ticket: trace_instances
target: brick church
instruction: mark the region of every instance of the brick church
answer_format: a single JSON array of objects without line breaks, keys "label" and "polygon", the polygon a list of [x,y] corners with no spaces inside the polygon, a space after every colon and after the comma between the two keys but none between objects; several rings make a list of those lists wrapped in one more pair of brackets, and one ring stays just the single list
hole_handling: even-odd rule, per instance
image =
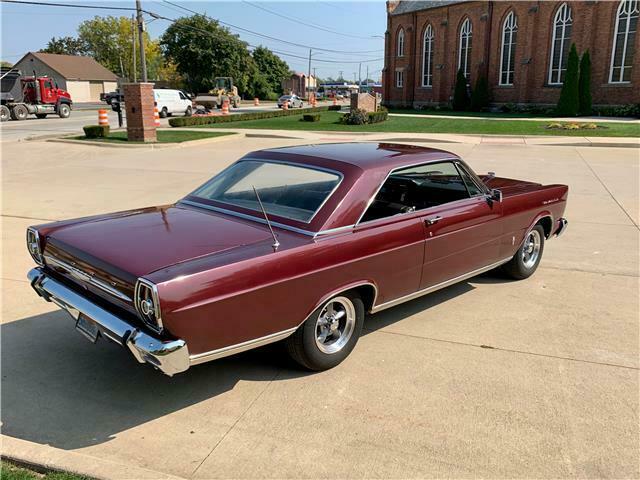
[{"label": "brick church", "polygon": [[576,45],[579,55],[589,49],[592,66],[592,93],[594,105],[622,105],[640,102],[640,51],[640,35],[636,34],[640,9],[640,0],[590,1],[387,1],[387,30],[385,36],[385,66],[383,71],[384,103],[390,106],[448,105],[452,97],[458,68],[462,70],[470,85],[474,85],[479,75],[486,75],[493,103],[556,105],[566,71],[568,54],[572,43]]}]

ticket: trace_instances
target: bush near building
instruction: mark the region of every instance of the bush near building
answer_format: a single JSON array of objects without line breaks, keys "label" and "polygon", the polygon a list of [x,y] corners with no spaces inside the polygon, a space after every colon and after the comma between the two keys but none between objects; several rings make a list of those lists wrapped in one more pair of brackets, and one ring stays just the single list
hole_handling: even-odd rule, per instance
[{"label": "bush near building", "polygon": [[471,98],[471,110],[476,111],[481,111],[485,109],[489,106],[490,100],[489,88],[488,83],[486,76],[481,75],[476,82],[475,88],[473,90]]},{"label": "bush near building", "polygon": [[111,128],[107,125],[89,125],[83,127],[84,132],[86,138],[104,138],[108,136]]},{"label": "bush near building", "polygon": [[470,101],[469,96],[467,90],[467,80],[461,68],[457,74],[453,102],[453,109],[457,111],[464,111],[470,109]]},{"label": "bush near building", "polygon": [[580,115],[590,115],[592,112],[591,78],[591,63],[589,49],[582,56],[580,61],[579,84],[579,111]]},{"label": "bush near building", "polygon": [[564,116],[577,116],[579,112],[579,59],[575,44],[572,43],[568,58],[564,81],[557,107],[557,114]]}]

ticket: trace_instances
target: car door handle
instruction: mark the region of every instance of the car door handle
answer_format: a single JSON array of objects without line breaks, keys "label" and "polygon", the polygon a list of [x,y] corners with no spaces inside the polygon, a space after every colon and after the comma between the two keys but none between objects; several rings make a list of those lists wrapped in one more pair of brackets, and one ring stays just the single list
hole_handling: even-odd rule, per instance
[{"label": "car door handle", "polygon": [[443,218],[440,216],[436,216],[428,218],[427,218],[424,220],[425,224],[429,226],[437,223]]}]

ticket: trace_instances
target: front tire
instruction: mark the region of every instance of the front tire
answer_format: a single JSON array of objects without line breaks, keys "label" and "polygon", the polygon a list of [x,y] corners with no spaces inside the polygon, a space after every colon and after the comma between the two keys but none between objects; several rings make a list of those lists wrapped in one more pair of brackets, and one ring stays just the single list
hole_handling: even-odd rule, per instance
[{"label": "front tire", "polygon": [[535,272],[538,267],[544,251],[545,235],[543,227],[537,223],[527,234],[521,246],[509,262],[503,265],[502,270],[510,277],[518,280],[528,278]]},{"label": "front tire", "polygon": [[361,333],[364,321],[365,311],[364,305],[360,297],[354,292],[347,292],[333,297],[324,303],[308,317],[293,335],[286,339],[286,344],[289,355],[299,364],[308,370],[319,371],[330,369],[341,363],[351,352],[355,346]]},{"label": "front tire", "polygon": [[58,114],[60,118],[67,118],[69,117],[71,112],[71,107],[70,109],[69,105],[63,103],[58,106]]}]

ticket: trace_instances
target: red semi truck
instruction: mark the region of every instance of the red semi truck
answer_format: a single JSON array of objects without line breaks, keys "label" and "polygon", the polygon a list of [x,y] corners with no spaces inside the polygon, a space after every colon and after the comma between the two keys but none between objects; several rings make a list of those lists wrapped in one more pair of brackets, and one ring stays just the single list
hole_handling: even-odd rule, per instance
[{"label": "red semi truck", "polygon": [[23,76],[19,70],[11,69],[2,72],[0,78],[0,120],[4,122],[10,119],[17,120],[24,120],[32,113],[38,118],[44,118],[49,114],[56,114],[62,118],[69,118],[73,102],[69,93],[63,89],[59,88],[54,78],[43,76],[27,76]]}]

